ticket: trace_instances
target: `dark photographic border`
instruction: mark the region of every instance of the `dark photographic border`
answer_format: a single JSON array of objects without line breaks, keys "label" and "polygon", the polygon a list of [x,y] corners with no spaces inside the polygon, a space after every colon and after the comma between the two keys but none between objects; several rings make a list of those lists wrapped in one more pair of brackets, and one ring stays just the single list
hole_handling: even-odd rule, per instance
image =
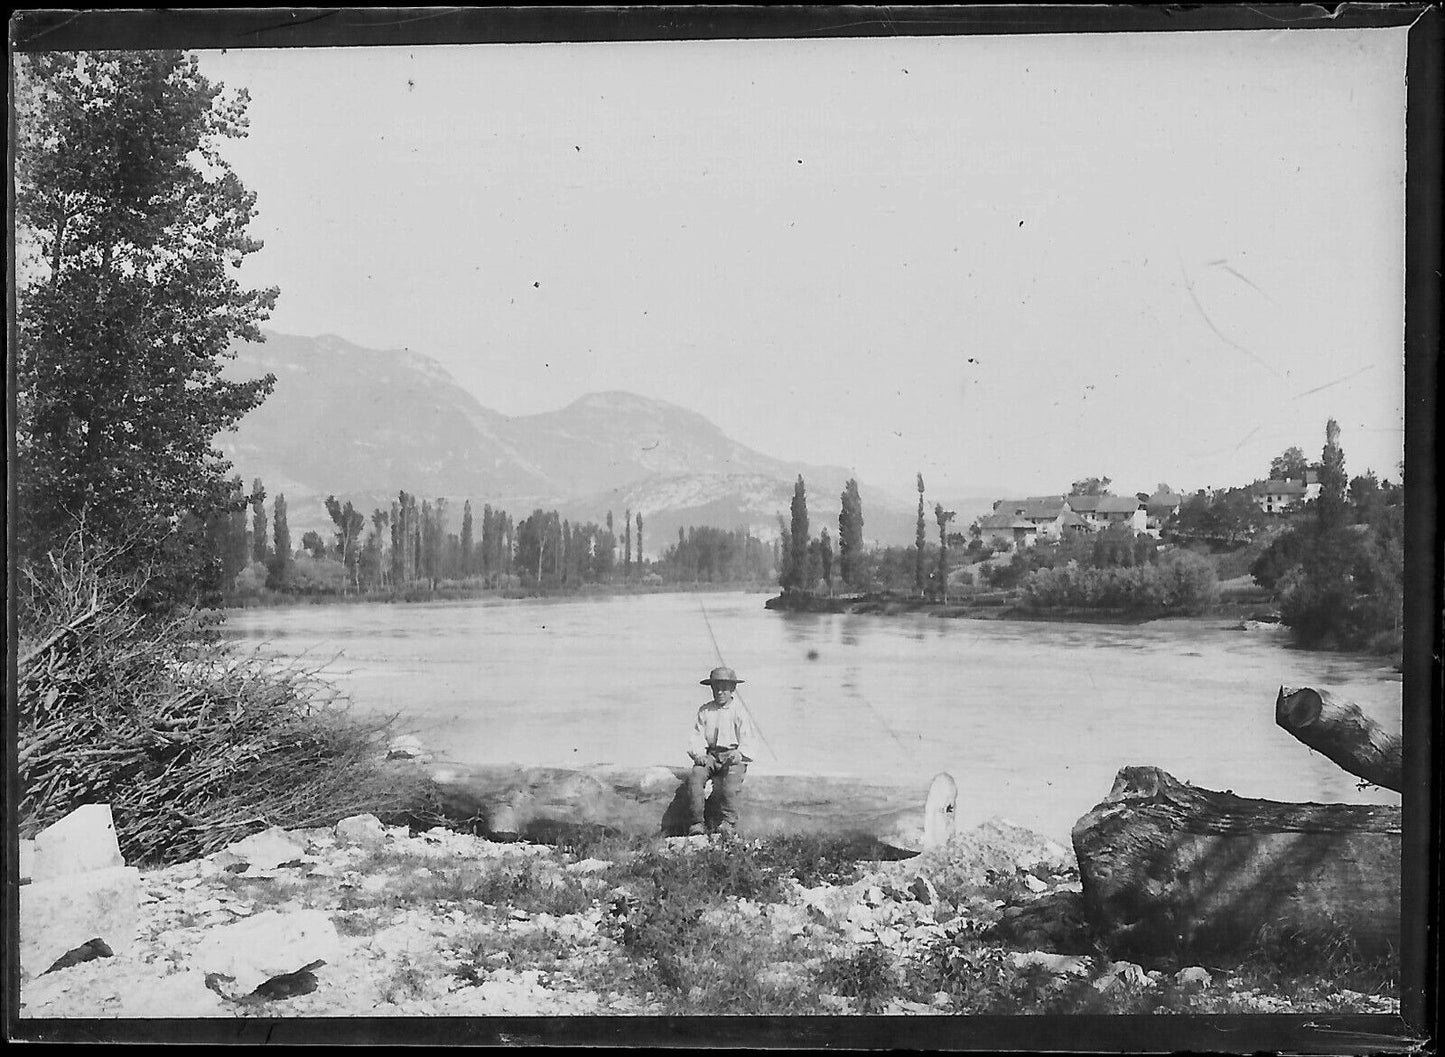
[{"label": "dark photographic border", "polygon": [[[1414,1051],[1436,1036],[1438,975],[1438,776],[1433,766],[1442,682],[1440,654],[1442,602],[1439,565],[1436,409],[1440,347],[1442,14],[1439,5],[1342,5],[1174,6],[745,7],[404,8],[374,9],[283,8],[217,11],[22,11],[11,14],[11,52],[94,49],[306,47],[545,42],[920,36],[1410,27],[1407,58],[1406,301],[1406,642],[1403,676],[1405,759],[1401,1016],[922,1017],[520,1018],[197,1020],[17,1020],[15,819],[7,810],[5,988],[6,1038],[59,1041],[465,1045],[721,1046],[725,1047],[1169,1052],[1173,1051],[1357,1053]],[[16,803],[15,714],[6,708],[7,802]],[[14,459],[14,362],[7,357],[8,462]],[[14,335],[13,184],[8,203],[11,232],[9,334]],[[7,618],[7,687],[15,686],[16,631]],[[15,597],[12,568],[6,597]]]}]

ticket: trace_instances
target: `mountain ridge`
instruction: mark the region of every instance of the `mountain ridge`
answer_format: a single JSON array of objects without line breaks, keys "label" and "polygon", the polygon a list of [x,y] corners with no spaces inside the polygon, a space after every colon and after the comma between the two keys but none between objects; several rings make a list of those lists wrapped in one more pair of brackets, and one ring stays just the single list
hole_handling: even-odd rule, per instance
[{"label": "mountain ridge", "polygon": [[[778,536],[778,516],[787,516],[796,477],[804,478],[815,528],[834,526],[836,502],[852,471],[775,458],[734,441],[700,412],[621,389],[588,393],[553,411],[511,417],[484,406],[439,363],[410,349],[370,350],[331,333],[312,338],[267,331],[265,343],[237,344],[225,373],[244,378],[269,371],[278,377],[272,396],[217,442],[246,482],[260,477],[270,497],[286,493],[293,538],[309,530],[331,531],[323,500],[331,494],[365,509],[388,508],[398,491],[450,501],[454,531],[459,529],[461,501],[471,498],[477,520],[484,501],[520,520],[534,509],[556,509],[564,518],[602,522],[610,509],[618,520],[627,510],[642,511],[647,556],[656,557],[688,524],[747,529],[765,539]],[[866,537],[880,543],[912,543],[915,510],[898,497],[862,482]],[[944,503],[957,510],[964,526],[991,501],[970,497]]]}]

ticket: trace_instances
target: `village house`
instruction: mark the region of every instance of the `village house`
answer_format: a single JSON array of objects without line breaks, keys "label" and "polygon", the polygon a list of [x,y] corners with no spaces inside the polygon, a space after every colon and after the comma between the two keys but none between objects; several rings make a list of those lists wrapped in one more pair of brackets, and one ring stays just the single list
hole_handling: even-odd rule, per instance
[{"label": "village house", "polygon": [[1066,531],[1081,531],[1090,527],[1070,505],[1070,497],[1058,496],[1029,497],[1021,500],[997,500],[994,505],[994,516],[1001,515],[1021,519],[1035,527],[1034,539],[1060,539]]},{"label": "village house", "polygon": [[1316,470],[1307,470],[1303,480],[1298,479],[1280,480],[1274,479],[1254,483],[1251,489],[1254,501],[1265,514],[1281,514],[1300,504],[1317,498],[1320,492],[1320,484]]},{"label": "village house", "polygon": [[1144,500],[1145,516],[1146,514],[1145,532],[1158,538],[1162,529],[1180,510],[1183,500],[1182,496],[1171,491],[1161,489]]},{"label": "village house", "polygon": [[982,542],[995,549],[1020,548],[1033,545],[1038,536],[1038,525],[1017,515],[1005,513],[997,513],[983,516],[978,519]]},{"label": "village house", "polygon": [[1113,526],[1122,526],[1137,534],[1145,531],[1147,516],[1143,505],[1137,498],[1107,495],[1068,497],[1068,504],[1088,526],[1092,530],[1097,531]]}]

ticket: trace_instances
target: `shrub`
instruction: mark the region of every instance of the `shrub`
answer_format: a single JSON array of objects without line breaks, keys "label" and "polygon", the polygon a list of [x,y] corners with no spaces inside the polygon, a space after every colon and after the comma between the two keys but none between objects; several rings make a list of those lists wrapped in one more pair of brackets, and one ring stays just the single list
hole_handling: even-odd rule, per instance
[{"label": "shrub", "polygon": [[197,611],[146,618],[135,609],[146,583],[107,575],[105,557],[69,552],[52,556],[48,569],[28,572],[21,602],[17,708],[21,832],[30,835],[85,803],[111,804],[120,846],[129,862],[175,862],[202,856],[260,828],[324,826],[361,811],[394,818],[409,803],[421,782],[415,772],[389,767],[382,758],[390,720],[361,721],[350,716],[336,691],[308,671],[244,653],[218,637]]}]

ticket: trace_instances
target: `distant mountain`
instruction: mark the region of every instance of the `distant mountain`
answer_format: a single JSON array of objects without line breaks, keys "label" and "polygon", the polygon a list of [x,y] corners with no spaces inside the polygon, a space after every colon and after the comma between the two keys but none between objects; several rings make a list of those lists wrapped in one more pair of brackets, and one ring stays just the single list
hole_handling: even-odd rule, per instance
[{"label": "distant mountain", "polygon": [[[483,502],[506,510],[518,521],[536,508],[557,509],[565,519],[602,522],[612,510],[620,538],[624,511],[643,512],[645,554],[653,558],[675,540],[678,527],[697,525],[748,529],[767,539],[777,535],[778,515],[787,516],[797,475],[805,477],[814,532],[827,524],[835,536],[838,498],[851,472],[841,467],[805,465],[763,455],[732,440],[702,415],[675,405],[625,392],[590,393],[558,411],[510,417],[482,406],[434,360],[406,350],[371,350],[330,335],[313,338],[268,333],[265,344],[240,344],[226,374],[241,378],[272,372],[278,378],[273,394],[219,443],[247,483],[261,477],[270,497],[285,493],[293,539],[309,530],[330,531],[323,498],[332,493],[364,510],[387,508],[400,489],[425,498],[447,497],[453,531],[460,529],[462,502],[470,497],[478,521]],[[861,482],[867,538],[884,543],[911,543],[916,511],[911,504]],[[943,501],[958,512],[961,528],[990,507],[993,497]]]}]

